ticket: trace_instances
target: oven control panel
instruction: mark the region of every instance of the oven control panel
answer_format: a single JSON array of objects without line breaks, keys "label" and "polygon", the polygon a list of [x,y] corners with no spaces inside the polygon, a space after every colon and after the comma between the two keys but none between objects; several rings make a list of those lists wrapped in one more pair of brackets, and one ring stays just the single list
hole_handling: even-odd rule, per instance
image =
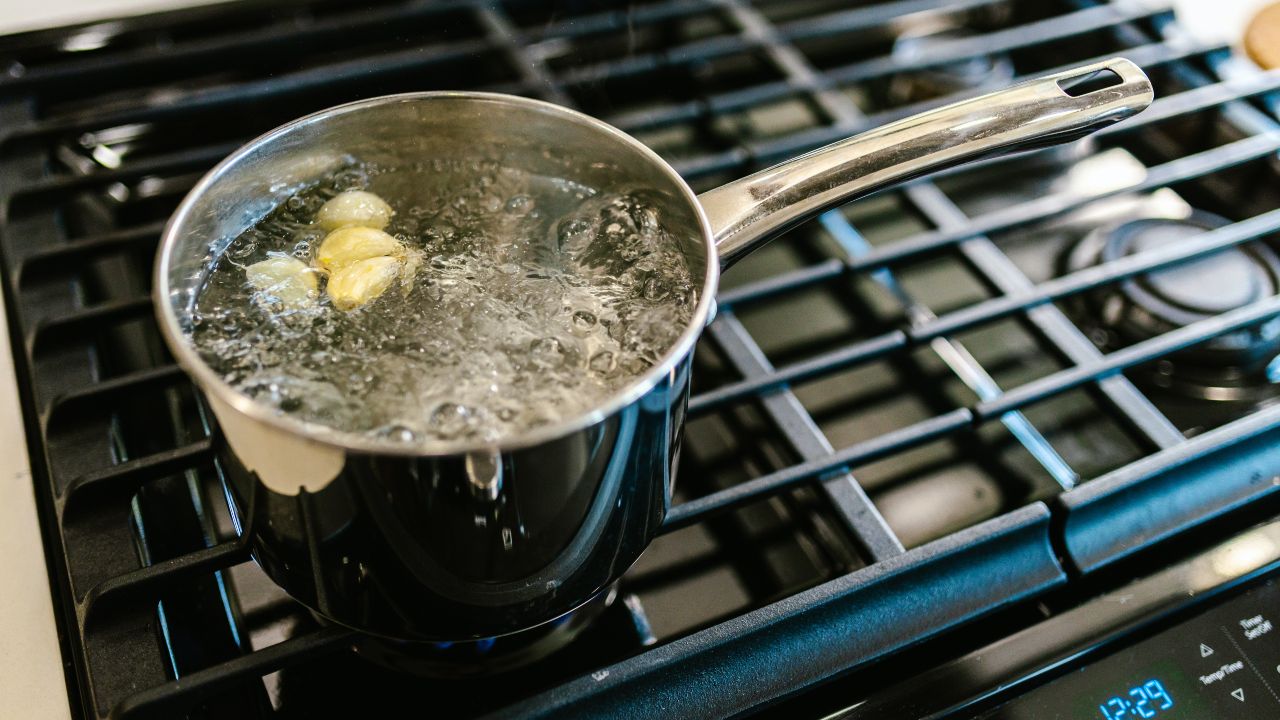
[{"label": "oven control panel", "polygon": [[1213,718],[1280,719],[1280,580],[1274,577],[1187,620],[1101,660],[1088,664],[980,716],[981,720],[1205,720]]}]

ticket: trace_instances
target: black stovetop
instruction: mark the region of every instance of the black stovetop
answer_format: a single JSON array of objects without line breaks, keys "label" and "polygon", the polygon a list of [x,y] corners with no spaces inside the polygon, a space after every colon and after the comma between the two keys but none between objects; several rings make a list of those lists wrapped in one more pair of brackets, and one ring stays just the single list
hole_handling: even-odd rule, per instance
[{"label": "black stovetop", "polygon": [[[1280,466],[1280,415],[1272,388],[1280,286],[1270,245],[1280,229],[1280,127],[1269,101],[1280,77],[1228,63],[1228,51],[1188,40],[1166,10],[1138,3],[900,0],[852,5],[832,0],[661,0],[646,3],[423,1],[249,2],[0,38],[0,261],[73,702],[84,717],[311,717],[347,714],[539,717],[560,713],[679,717],[745,715],[788,696],[787,712],[820,712],[807,690],[838,677],[861,677],[907,650],[936,663],[1055,613],[1182,544],[1196,545],[1272,508]],[[686,449],[667,529],[623,580],[602,620],[560,653],[503,675],[431,680],[383,669],[352,653],[350,633],[321,625],[263,577],[234,533],[211,452],[212,423],[158,339],[149,298],[151,257],[164,220],[202,172],[245,140],[291,118],[347,100],[407,90],[470,89],[526,94],[573,106],[632,133],[670,160],[698,190],[911,112],[1026,77],[1115,55],[1128,56],[1151,74],[1158,100],[1140,116],[1072,146],[950,172],[825,213],[737,265],[723,280],[719,314],[699,346]],[[466,648],[462,664],[484,661],[484,646]]]}]

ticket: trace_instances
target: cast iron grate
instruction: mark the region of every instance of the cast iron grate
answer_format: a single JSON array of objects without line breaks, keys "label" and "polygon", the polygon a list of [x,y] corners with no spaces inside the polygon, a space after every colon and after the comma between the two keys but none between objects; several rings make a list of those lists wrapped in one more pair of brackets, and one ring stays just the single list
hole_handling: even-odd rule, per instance
[{"label": "cast iron grate", "polygon": [[[1280,135],[1269,103],[1280,75],[1229,66],[1224,49],[1199,44],[1178,30],[1168,9],[1147,3],[898,0],[854,6],[830,1],[667,0],[621,5],[458,2],[250,2],[0,39],[0,255],[48,549],[60,597],[70,678],[85,717],[238,717],[314,715],[346,707],[376,713],[377,698],[467,698],[467,711],[526,717],[595,712],[617,716],[739,714],[1091,572],[1142,548],[1274,492],[1280,468],[1275,404],[1198,426],[1173,420],[1134,382],[1134,372],[1172,353],[1280,314],[1275,296],[1138,342],[1102,349],[1070,316],[1073,299],[1146,273],[1273,237],[1280,228]],[[575,106],[633,133],[669,158],[698,189],[941,102],[982,91],[981,87],[922,97],[902,94],[901,79],[997,57],[1012,77],[1027,77],[1121,53],[1150,71],[1159,97],[1150,110],[1083,145],[950,173],[827,213],[734,268],[700,352],[680,501],[669,514],[667,532],[623,583],[632,643],[566,655],[551,673],[512,676],[499,683],[432,683],[373,669],[352,656],[348,631],[320,627],[256,574],[221,505],[209,423],[151,323],[150,259],[164,219],[202,171],[257,132],[326,105],[389,92],[449,88],[521,93]],[[1044,272],[1017,249],[1056,218],[1168,191],[1229,218],[1229,225],[1091,269]],[[1141,171],[1019,194],[1047,170],[1119,153]],[[893,51],[900,33],[965,28],[911,55]],[[1103,434],[1113,455],[1089,452]]]}]

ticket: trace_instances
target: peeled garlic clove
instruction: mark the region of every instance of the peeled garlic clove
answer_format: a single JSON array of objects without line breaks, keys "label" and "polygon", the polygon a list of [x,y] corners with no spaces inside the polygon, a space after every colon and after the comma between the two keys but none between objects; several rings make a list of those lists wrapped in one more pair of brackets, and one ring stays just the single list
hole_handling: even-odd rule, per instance
[{"label": "peeled garlic clove", "polygon": [[350,310],[370,302],[388,289],[398,276],[401,268],[401,261],[393,257],[384,256],[364,259],[349,265],[331,275],[328,281],[327,290],[334,306],[341,310]]},{"label": "peeled garlic clove", "polygon": [[287,307],[295,308],[304,307],[315,298],[318,285],[315,272],[304,263],[296,259],[288,257],[272,257],[246,267],[246,279],[252,286],[265,295],[278,300]]},{"label": "peeled garlic clove", "polygon": [[386,227],[393,213],[392,208],[377,195],[366,191],[353,190],[340,193],[325,203],[316,214],[315,221],[322,229],[331,230],[350,226],[371,228],[380,230]]},{"label": "peeled garlic clove", "polygon": [[336,230],[326,236],[317,252],[316,261],[325,269],[331,272],[336,272],[362,260],[390,255],[402,256],[404,249],[398,240],[381,230],[363,227],[349,227]]}]

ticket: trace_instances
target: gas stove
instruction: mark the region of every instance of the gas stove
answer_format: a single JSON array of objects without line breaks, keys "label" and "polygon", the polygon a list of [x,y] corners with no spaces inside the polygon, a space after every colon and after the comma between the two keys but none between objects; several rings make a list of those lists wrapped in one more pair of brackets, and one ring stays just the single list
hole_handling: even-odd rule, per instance
[{"label": "gas stove", "polygon": [[[225,5],[0,38],[0,261],[35,486],[74,715],[89,718],[409,716],[844,717],[1053,718],[1175,717],[1179,706],[1273,718],[1280,706],[1274,635],[1258,631],[1274,606],[1280,505],[1280,121],[1280,73],[1244,67],[1228,50],[1185,35],[1168,8],[1146,3],[897,0],[853,6],[831,0],[664,0],[626,4],[384,0],[360,5],[319,0]],[[320,622],[266,579],[233,526],[213,450],[219,430],[158,338],[149,294],[152,257],[164,220],[203,172],[244,141],[289,119],[348,100],[410,90],[460,89],[518,93],[575,107],[630,132],[671,161],[698,191],[878,124],[1015,81],[1118,54],[1150,74],[1158,96],[1147,112],[1073,145],[957,169],[832,210],[745,259],[724,277],[717,316],[700,342],[676,497],[661,535],[622,580],[583,611],[535,633],[453,645],[403,647]],[[1142,663],[1186,623],[1231,629],[1205,641],[1222,661],[1151,669]],[[1018,659],[980,674],[983,656]],[[1125,594],[1145,601],[1116,610]]]}]

